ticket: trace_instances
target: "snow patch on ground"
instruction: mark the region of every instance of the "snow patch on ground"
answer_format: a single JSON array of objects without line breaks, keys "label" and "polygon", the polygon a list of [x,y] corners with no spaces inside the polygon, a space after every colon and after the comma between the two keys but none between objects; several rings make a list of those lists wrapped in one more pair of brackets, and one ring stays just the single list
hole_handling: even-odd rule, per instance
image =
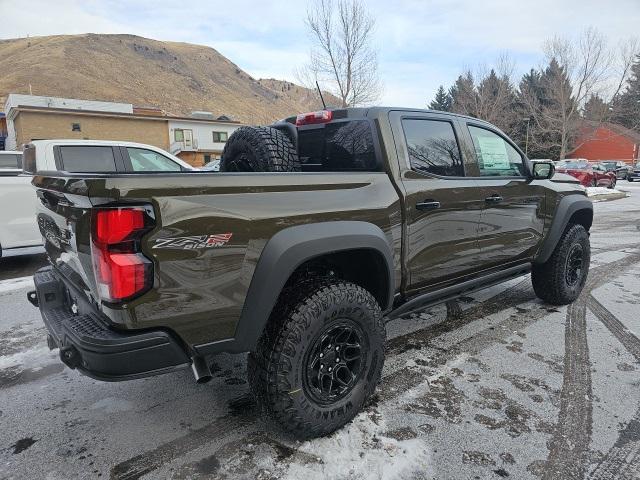
[{"label": "snow patch on ground", "polygon": [[22,277],[5,280],[0,281],[0,293],[9,292],[26,288],[33,288],[33,276],[28,276],[26,277]]},{"label": "snow patch on ground", "polygon": [[56,359],[57,355],[55,352],[51,352],[46,345],[38,345],[36,347],[10,355],[0,356],[0,369],[1,369],[23,365],[33,369],[37,369],[42,368],[52,363],[52,360]]},{"label": "snow patch on ground", "polygon": [[92,410],[103,410],[107,413],[116,413],[128,411],[133,410],[134,406],[131,402],[125,399],[118,398],[112,397],[106,397],[97,402],[96,402],[89,407]]},{"label": "snow patch on ground", "polygon": [[291,464],[283,478],[294,480],[354,479],[366,479],[373,478],[387,480],[410,478],[433,478],[433,470],[431,464],[430,448],[423,440],[417,439],[398,440],[385,436],[386,425],[380,416],[373,420],[369,414],[361,413],[346,427],[328,437],[305,442],[298,449],[317,458],[319,463]]},{"label": "snow patch on ground", "polygon": [[611,189],[604,187],[586,187],[586,192],[589,197],[610,196],[620,196],[624,197],[629,195],[628,193],[620,190],[615,189]]}]

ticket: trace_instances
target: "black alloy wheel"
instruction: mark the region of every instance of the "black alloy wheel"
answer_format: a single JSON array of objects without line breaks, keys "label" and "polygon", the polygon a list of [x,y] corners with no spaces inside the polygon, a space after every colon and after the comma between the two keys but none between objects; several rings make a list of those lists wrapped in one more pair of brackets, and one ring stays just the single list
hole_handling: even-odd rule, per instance
[{"label": "black alloy wheel", "polygon": [[363,356],[366,355],[366,348],[365,337],[359,326],[348,319],[343,319],[336,325],[332,325],[318,337],[309,352],[306,362],[306,386],[310,395],[320,404],[330,404],[339,400],[348,394],[359,380],[362,373]]}]

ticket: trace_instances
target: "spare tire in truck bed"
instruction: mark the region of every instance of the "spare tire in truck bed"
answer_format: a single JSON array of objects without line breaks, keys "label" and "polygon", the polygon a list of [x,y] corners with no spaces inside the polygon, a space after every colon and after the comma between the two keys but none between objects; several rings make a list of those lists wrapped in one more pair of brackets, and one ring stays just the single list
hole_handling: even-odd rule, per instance
[{"label": "spare tire in truck bed", "polygon": [[301,170],[300,164],[296,149],[293,143],[286,133],[271,127],[258,127],[246,126],[238,129],[229,137],[224,148],[220,165],[220,172],[289,172]]}]

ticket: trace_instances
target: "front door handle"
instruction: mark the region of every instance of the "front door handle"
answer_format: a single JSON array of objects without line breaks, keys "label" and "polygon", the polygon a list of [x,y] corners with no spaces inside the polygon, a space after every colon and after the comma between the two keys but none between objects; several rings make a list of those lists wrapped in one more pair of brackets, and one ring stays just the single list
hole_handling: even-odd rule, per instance
[{"label": "front door handle", "polygon": [[416,205],[416,209],[421,210],[434,210],[440,208],[440,202],[431,200],[426,200],[422,202],[418,202]]},{"label": "front door handle", "polygon": [[503,197],[500,196],[496,194],[495,194],[485,198],[485,202],[490,203],[498,203],[502,201],[503,201]]}]

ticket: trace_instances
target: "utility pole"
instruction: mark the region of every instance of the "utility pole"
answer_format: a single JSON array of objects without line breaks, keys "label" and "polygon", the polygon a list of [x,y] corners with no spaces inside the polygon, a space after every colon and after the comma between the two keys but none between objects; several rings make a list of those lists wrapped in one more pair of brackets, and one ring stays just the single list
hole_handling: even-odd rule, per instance
[{"label": "utility pole", "polygon": [[528,145],[529,133],[529,129],[530,125],[531,117],[527,117],[525,120],[527,121],[526,135],[525,146],[525,155],[529,156],[528,155]]}]

